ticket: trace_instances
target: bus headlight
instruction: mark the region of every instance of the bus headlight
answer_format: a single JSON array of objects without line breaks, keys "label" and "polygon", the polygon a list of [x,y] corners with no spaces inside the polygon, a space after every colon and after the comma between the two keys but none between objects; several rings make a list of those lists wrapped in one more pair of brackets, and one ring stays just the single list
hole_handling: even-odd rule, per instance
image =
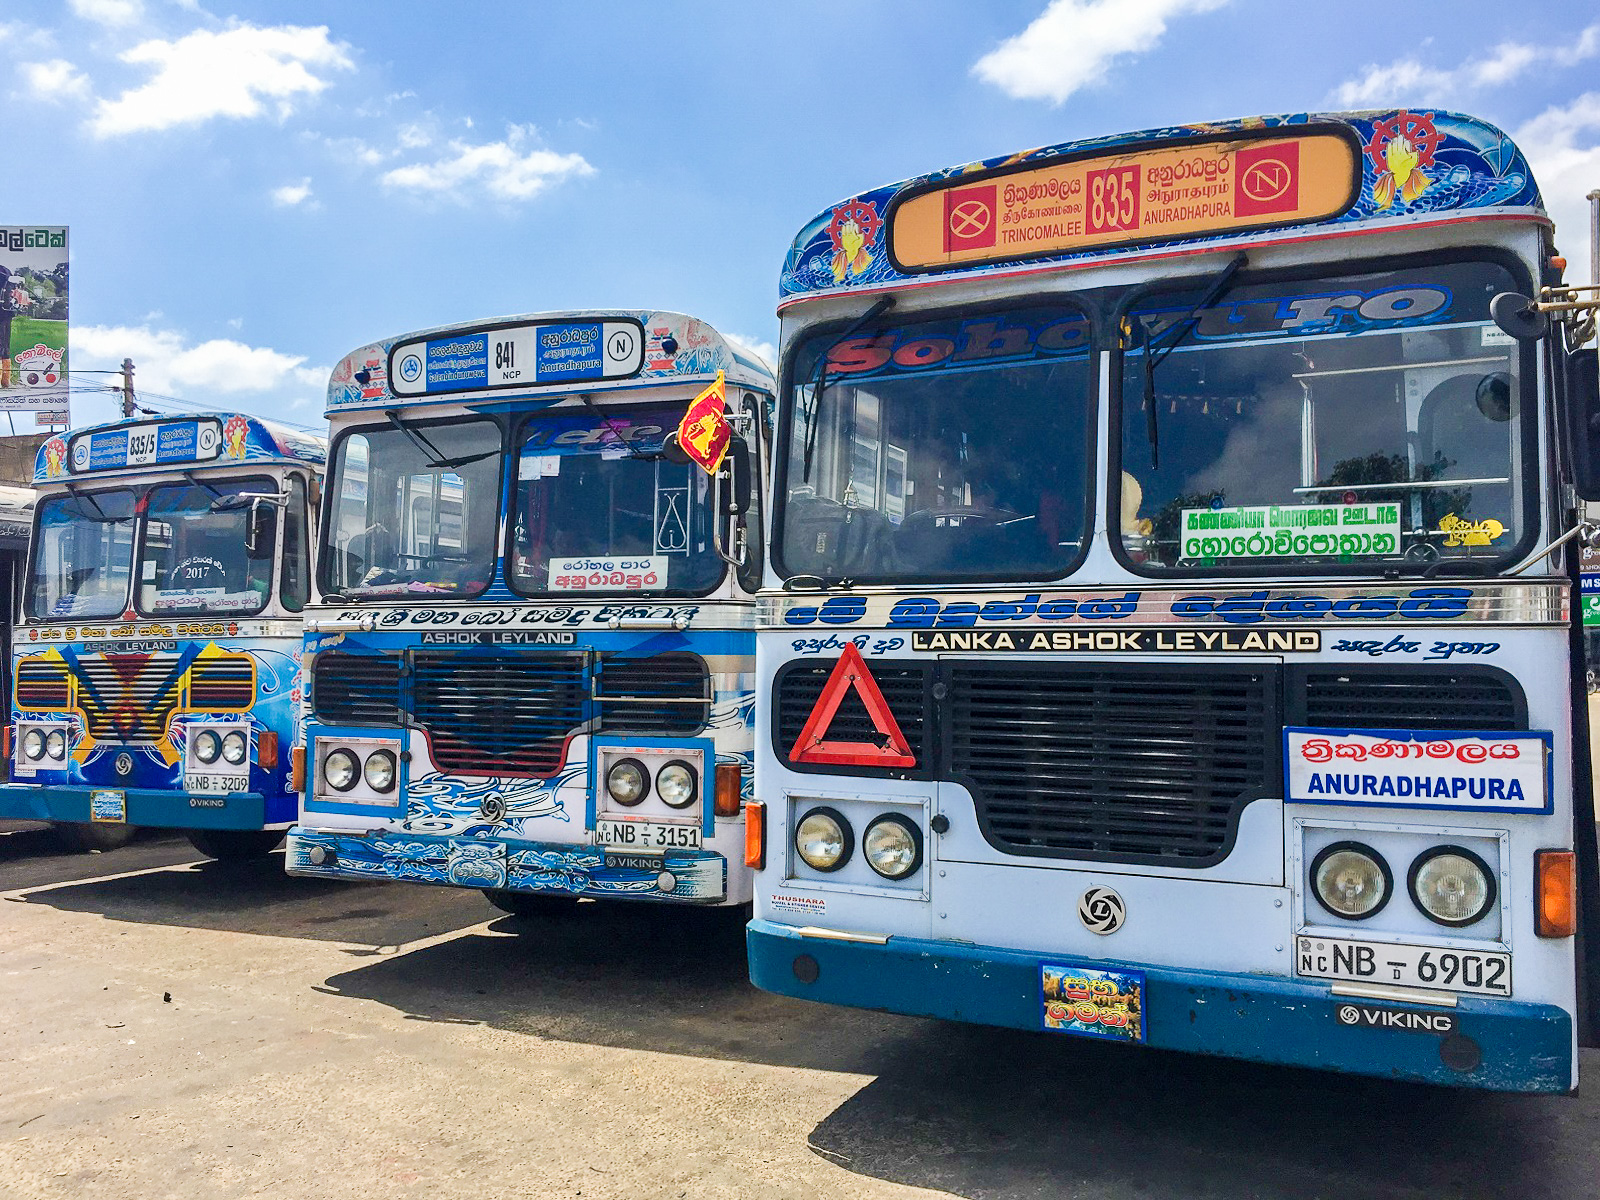
[{"label": "bus headlight", "polygon": [[863,855],[870,868],[879,875],[891,880],[902,880],[915,873],[921,864],[922,842],[920,831],[905,818],[897,814],[886,814],[875,819],[867,826],[862,839]]},{"label": "bus headlight", "polygon": [[363,776],[367,785],[374,791],[387,794],[394,787],[396,776],[396,759],[392,752],[385,750],[380,750],[373,753],[366,758],[363,768]]},{"label": "bus headlight", "polygon": [[1492,874],[1482,858],[1461,846],[1441,846],[1426,851],[1416,859],[1409,872],[1408,885],[1412,900],[1425,916],[1441,925],[1458,927],[1472,924],[1482,919],[1494,904],[1497,888]]},{"label": "bus headlight", "polygon": [[837,810],[819,806],[807,812],[797,824],[794,839],[796,851],[802,860],[812,869],[826,873],[838,870],[848,862],[854,847],[853,831],[845,818]]},{"label": "bus headlight", "polygon": [[1357,842],[1338,842],[1323,848],[1312,861],[1310,875],[1316,897],[1325,909],[1342,919],[1359,920],[1373,916],[1385,906],[1392,892],[1392,875],[1383,858],[1372,848]]},{"label": "bus headlight", "polygon": [[45,738],[45,752],[48,757],[55,760],[64,760],[66,753],[66,736],[64,731],[58,729],[50,732]]},{"label": "bus headlight", "polygon": [[354,786],[359,774],[358,763],[353,753],[341,747],[328,754],[323,763],[323,778],[328,785],[338,791],[347,791]]},{"label": "bus headlight", "polygon": [[681,760],[675,760],[665,765],[656,776],[655,788],[658,795],[668,806],[679,809],[686,808],[695,801],[697,794],[697,772],[690,764]]},{"label": "bus headlight", "polygon": [[648,789],[648,777],[644,766],[637,759],[625,758],[614,762],[607,772],[606,779],[607,792],[614,801],[625,806],[636,806],[644,797]]},{"label": "bus headlight", "polygon": [[22,747],[24,755],[28,760],[36,760],[43,757],[45,750],[45,738],[43,732],[36,728],[30,728],[23,737]]},{"label": "bus headlight", "polygon": [[248,750],[248,740],[242,731],[235,730],[226,734],[222,740],[221,748],[222,756],[228,764],[239,765],[245,761]]},{"label": "bus headlight", "polygon": [[193,748],[196,759],[202,763],[208,765],[216,762],[221,753],[222,747],[221,738],[212,730],[203,730],[196,735]]}]

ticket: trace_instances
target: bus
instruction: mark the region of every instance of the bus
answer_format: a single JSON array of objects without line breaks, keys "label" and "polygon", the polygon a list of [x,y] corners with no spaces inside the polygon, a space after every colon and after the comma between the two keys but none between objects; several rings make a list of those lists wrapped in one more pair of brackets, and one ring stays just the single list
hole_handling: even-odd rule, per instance
[{"label": "bus", "polygon": [[0,817],[49,820],[73,849],[102,850],[122,845],[140,825],[180,829],[201,853],[226,860],[263,856],[280,842],[298,807],[288,774],[299,715],[301,612],[310,594],[311,515],[318,496],[326,449],[323,439],[241,413],[218,412],[118,421],[50,437],[36,453],[32,540],[19,620],[12,631],[13,683],[6,752],[11,781],[0,788]]},{"label": "bus", "polygon": [[[670,311],[608,310],[526,315],[420,331],[359,348],[336,365],[330,382],[331,470],[305,645],[308,679],[302,822],[288,836],[287,871],[322,878],[403,880],[481,889],[495,906],[516,917],[569,914],[581,901],[617,899],[728,907],[749,904],[743,808],[752,785],[755,592],[763,549],[756,483],[774,396],[770,371],[703,321]],[[730,422],[725,456],[713,474],[689,463],[677,437],[687,411],[721,387],[705,416]]]},{"label": "bus", "polygon": [[758,642],[756,903],[748,934],[751,979],[764,990],[817,1001],[1268,1062],[1494,1090],[1571,1091],[1595,989],[1577,926],[1595,915],[1595,850],[1574,548],[1596,532],[1576,519],[1573,498],[1593,495],[1597,405],[1590,293],[1567,287],[1534,179],[1512,140],[1484,122],[1439,110],[1226,120],[1067,143],[972,163],[869,191],[830,207],[801,230],[785,260],[769,564]]}]

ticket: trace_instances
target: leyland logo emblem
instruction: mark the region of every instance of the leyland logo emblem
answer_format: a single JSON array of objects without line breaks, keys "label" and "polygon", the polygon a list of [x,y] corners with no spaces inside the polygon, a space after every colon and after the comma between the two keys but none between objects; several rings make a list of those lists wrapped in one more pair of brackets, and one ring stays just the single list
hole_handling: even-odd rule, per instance
[{"label": "leyland logo emblem", "polygon": [[1119,894],[1112,889],[1104,887],[1094,887],[1087,890],[1080,899],[1078,906],[1078,914],[1083,924],[1090,932],[1100,935],[1112,934],[1123,925],[1126,915],[1125,905]]}]

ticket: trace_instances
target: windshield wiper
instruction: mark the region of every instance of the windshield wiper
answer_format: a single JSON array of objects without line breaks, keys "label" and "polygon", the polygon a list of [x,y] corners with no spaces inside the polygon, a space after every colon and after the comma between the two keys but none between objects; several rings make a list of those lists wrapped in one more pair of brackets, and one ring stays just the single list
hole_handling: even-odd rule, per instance
[{"label": "windshield wiper", "polygon": [[1166,328],[1178,330],[1171,342],[1155,350],[1148,332],[1137,318],[1133,318],[1130,338],[1134,344],[1143,344],[1143,396],[1146,413],[1146,431],[1151,453],[1151,470],[1159,470],[1159,426],[1154,383],[1154,371],[1185,340],[1196,326],[1196,317],[1220,298],[1234,277],[1247,261],[1247,255],[1241,251],[1232,257],[1217,275],[1201,298],[1177,321]]},{"label": "windshield wiper", "polygon": [[86,502],[93,507],[101,522],[115,523],[123,518],[111,518],[94,498],[92,493],[81,491],[69,482],[66,486],[69,493],[81,503]]},{"label": "windshield wiper", "polygon": [[223,500],[226,494],[208,482],[196,476],[193,471],[184,471],[183,476],[191,485],[199,487],[209,492],[215,500]]},{"label": "windshield wiper", "polygon": [[451,470],[495,456],[499,451],[490,451],[448,458],[417,429],[403,421],[396,410],[386,410],[384,415],[394,427],[406,435],[429,459],[427,464],[430,468]]},{"label": "windshield wiper", "polygon": [[807,422],[804,441],[803,482],[809,483],[820,422],[818,421],[820,398],[826,387],[829,372],[827,366],[830,353],[868,323],[892,307],[895,302],[894,296],[884,296],[874,303],[839,335],[819,354],[812,380],[810,405],[804,415]]},{"label": "windshield wiper", "polygon": [[588,393],[577,393],[578,398],[585,407],[623,446],[630,458],[642,461],[656,461],[664,459],[665,455],[660,452],[642,452],[625,436],[623,429],[612,423],[613,419],[604,413],[594,402]]}]

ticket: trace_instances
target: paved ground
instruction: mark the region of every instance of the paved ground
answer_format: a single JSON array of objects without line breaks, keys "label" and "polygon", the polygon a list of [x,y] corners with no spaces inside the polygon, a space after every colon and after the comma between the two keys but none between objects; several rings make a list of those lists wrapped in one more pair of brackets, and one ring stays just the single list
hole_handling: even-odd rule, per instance
[{"label": "paved ground", "polygon": [[[574,921],[516,923],[500,917],[477,894],[402,885],[348,885],[283,877],[279,858],[241,869],[203,862],[181,840],[149,837],[108,855],[62,855],[41,830],[0,826],[0,1197],[379,1198],[656,1197],[1351,1197],[1594,1197],[1600,1184],[1600,1083],[1577,1101],[1467,1094],[813,1006],[758,994],[745,983],[740,928],[724,914],[586,905]],[[1587,1054],[1583,1069],[1600,1082],[1600,1054]]]}]

